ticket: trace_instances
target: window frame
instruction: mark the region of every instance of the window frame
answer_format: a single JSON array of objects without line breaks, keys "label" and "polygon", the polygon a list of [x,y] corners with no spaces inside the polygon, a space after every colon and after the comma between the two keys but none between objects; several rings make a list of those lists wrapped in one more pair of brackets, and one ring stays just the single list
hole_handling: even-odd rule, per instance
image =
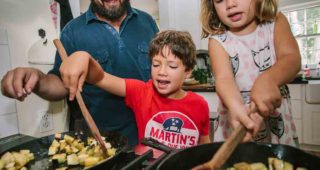
[{"label": "window frame", "polygon": [[[307,2],[291,5],[289,5],[279,8],[279,11],[285,14],[286,13],[287,13],[300,10],[305,10],[309,8],[318,7],[320,7],[320,1],[313,1],[311,2]],[[308,21],[306,17],[305,15],[305,19],[307,20],[304,21],[305,29],[305,34],[303,35],[299,35],[295,36],[296,40],[303,38],[314,37],[320,37],[320,33],[312,34],[308,34],[307,32],[307,28],[306,24]],[[316,68],[317,64],[318,63],[307,63],[308,67],[311,68]],[[302,59],[303,61],[303,52],[301,52],[301,48],[299,46]],[[305,66],[305,65],[301,68],[303,69]],[[288,19],[289,23],[291,22]],[[320,62],[320,61],[316,61],[316,62]],[[306,13],[305,14],[306,16]]]}]

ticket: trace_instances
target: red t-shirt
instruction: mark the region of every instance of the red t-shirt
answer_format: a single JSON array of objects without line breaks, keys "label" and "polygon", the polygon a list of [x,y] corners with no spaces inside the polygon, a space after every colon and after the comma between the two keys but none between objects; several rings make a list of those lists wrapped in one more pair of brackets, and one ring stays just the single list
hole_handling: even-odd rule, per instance
[{"label": "red t-shirt", "polygon": [[208,135],[209,127],[209,110],[208,103],[200,96],[192,92],[187,92],[187,94],[184,98],[177,100],[161,97],[154,87],[152,81],[150,80],[146,83],[140,80],[126,79],[126,92],[125,103],[134,111],[138,130],[139,141],[145,137],[151,137],[168,146],[174,148],[184,148],[193,146],[198,144],[199,136]]}]

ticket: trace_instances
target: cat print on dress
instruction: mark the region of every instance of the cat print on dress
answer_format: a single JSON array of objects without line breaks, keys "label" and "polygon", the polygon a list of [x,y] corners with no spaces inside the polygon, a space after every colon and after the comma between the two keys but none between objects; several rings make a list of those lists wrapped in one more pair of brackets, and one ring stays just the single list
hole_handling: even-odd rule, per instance
[{"label": "cat print on dress", "polygon": [[230,58],[231,63],[232,67],[233,73],[235,76],[237,72],[238,72],[239,66],[239,58],[237,53],[236,55],[232,57],[231,55]]},{"label": "cat print on dress", "polygon": [[272,62],[270,54],[272,54],[270,48],[269,41],[266,46],[263,48],[257,51],[251,50],[252,56],[253,56],[254,62],[259,69],[260,72],[262,72],[266,70],[272,66]]},{"label": "cat print on dress", "polygon": [[281,114],[276,115],[278,116],[270,116],[268,119],[271,131],[271,132],[280,138],[281,138],[284,132],[285,127],[284,126],[284,121]]},{"label": "cat print on dress", "polygon": [[267,137],[268,136],[268,132],[266,126],[266,124],[265,123],[261,123],[261,126],[259,131],[255,137],[254,136],[254,141],[261,141]]},{"label": "cat print on dress", "polygon": [[221,34],[216,36],[223,42],[225,42],[227,38],[227,34]]}]

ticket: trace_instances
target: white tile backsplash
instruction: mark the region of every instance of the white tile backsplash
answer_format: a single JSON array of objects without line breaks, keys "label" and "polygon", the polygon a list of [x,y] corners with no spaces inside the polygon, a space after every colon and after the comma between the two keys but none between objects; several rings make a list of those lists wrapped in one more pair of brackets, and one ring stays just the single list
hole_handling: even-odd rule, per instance
[{"label": "white tile backsplash", "polygon": [[17,134],[19,130],[18,131],[18,127],[17,114],[15,113],[11,113],[13,114],[0,115],[0,124],[2,128],[0,128],[0,138],[6,137],[15,134]]}]

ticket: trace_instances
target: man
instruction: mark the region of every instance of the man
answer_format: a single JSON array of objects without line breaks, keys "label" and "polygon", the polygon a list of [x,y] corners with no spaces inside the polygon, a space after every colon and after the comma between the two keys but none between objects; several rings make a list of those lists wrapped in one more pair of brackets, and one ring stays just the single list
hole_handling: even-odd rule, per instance
[{"label": "man", "polygon": [[[69,55],[78,50],[86,51],[96,59],[105,71],[123,78],[133,78],[147,81],[150,77],[150,62],[148,58],[148,44],[158,31],[156,24],[149,14],[136,9],[131,8],[129,0],[91,0],[91,4],[87,12],[67,24],[61,33],[61,40],[68,54]],[[82,94],[87,107],[100,130],[105,131],[117,131],[128,137],[130,145],[137,144],[137,132],[134,115],[130,109],[124,105],[123,98],[115,96],[89,84],[85,84]],[[68,92],[61,82],[59,70],[61,62],[60,56],[56,54],[54,67],[47,75],[34,68],[17,68],[10,71],[4,76],[1,82],[1,90],[4,95],[13,98],[23,101],[27,95],[33,92],[45,99],[50,101],[61,100],[67,96]],[[68,102],[71,114],[70,125],[70,130],[84,129],[85,122],[76,102]]]}]

